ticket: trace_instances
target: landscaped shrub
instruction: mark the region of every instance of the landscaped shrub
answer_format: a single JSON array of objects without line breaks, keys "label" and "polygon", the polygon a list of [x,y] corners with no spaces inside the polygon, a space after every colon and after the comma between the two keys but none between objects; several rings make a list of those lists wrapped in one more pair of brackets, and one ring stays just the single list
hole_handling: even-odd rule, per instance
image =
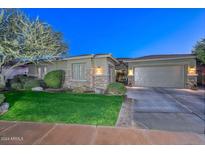
[{"label": "landscaped shrub", "polygon": [[11,80],[10,85],[11,83],[11,88],[17,90],[31,90],[31,88],[38,87],[40,86],[40,82],[36,79],[38,78],[22,75],[17,75]]},{"label": "landscaped shrub", "polygon": [[52,71],[46,74],[44,78],[44,81],[49,88],[61,88],[63,84],[65,76],[65,72],[62,70],[54,70],[56,71]]},{"label": "landscaped shrub", "polygon": [[5,87],[3,84],[0,84],[0,91],[3,91]]},{"label": "landscaped shrub", "polygon": [[12,79],[14,83],[15,82],[19,82],[23,84],[25,84],[25,82],[27,82],[29,80],[35,80],[38,78],[24,75],[17,75]]},{"label": "landscaped shrub", "polygon": [[40,87],[40,81],[35,79],[36,80],[29,80],[25,81],[25,83],[23,89],[28,90],[30,90],[35,87]]},{"label": "landscaped shrub", "polygon": [[16,83],[20,83],[20,81],[18,77],[16,76],[14,76],[13,79],[10,80],[10,84]]},{"label": "landscaped shrub", "polygon": [[83,86],[79,87],[74,87],[73,90],[74,93],[82,93],[86,92],[87,88],[86,86]]},{"label": "landscaped shrub", "polygon": [[29,80],[31,80],[30,77],[22,75],[19,75],[17,76],[19,81],[23,84],[24,84]]},{"label": "landscaped shrub", "polygon": [[125,95],[126,91],[126,89],[124,85],[125,84],[114,82],[116,83],[112,83],[108,85],[107,89],[107,93],[113,95]]},{"label": "landscaped shrub", "polygon": [[45,80],[39,80],[40,86],[40,87],[45,88],[47,88],[47,86],[45,82],[43,81]]},{"label": "landscaped shrub", "polygon": [[0,94],[0,106],[2,102],[3,103],[5,99],[5,98],[4,94]]},{"label": "landscaped shrub", "polygon": [[11,88],[15,90],[22,90],[23,88],[22,84],[19,82],[15,82],[11,83]]},{"label": "landscaped shrub", "polygon": [[12,87],[13,83],[15,88],[15,83],[20,83],[21,84],[21,88],[23,88],[23,84],[22,81],[24,81],[26,77],[26,76],[21,75],[17,75],[13,77],[14,78],[10,80],[11,87]]}]

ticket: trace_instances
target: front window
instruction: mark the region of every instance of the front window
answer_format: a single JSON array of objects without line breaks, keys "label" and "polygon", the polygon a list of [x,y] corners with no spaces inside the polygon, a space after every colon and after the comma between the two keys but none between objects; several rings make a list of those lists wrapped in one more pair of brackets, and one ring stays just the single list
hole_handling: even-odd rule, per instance
[{"label": "front window", "polygon": [[41,68],[42,67],[38,67],[38,78],[41,78],[42,76],[42,75],[41,72],[42,74]]},{"label": "front window", "polygon": [[44,75],[48,74],[47,73],[47,67],[45,65],[44,70]]},{"label": "front window", "polygon": [[43,78],[47,73],[47,67],[45,66],[43,67],[38,67],[38,78]]},{"label": "front window", "polygon": [[74,63],[76,64],[72,64],[72,79],[75,80],[85,80],[86,79],[85,68],[85,63]]}]

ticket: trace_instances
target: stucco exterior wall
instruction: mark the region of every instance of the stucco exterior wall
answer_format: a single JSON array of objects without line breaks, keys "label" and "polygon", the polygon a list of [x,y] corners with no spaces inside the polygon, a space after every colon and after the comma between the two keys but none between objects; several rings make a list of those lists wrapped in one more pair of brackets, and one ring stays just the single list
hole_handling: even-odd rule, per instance
[{"label": "stucco exterior wall", "polygon": [[[93,77],[94,83],[93,81],[94,85],[94,90],[97,89],[105,89],[108,83],[108,70],[107,59],[105,58],[95,58],[97,59],[93,59],[94,72],[94,77],[93,75],[94,79]],[[97,74],[96,71],[97,68],[101,69],[101,74]]]},{"label": "stucco exterior wall", "polygon": [[[184,87],[186,88],[188,87],[188,83],[191,82],[197,84],[197,77],[195,76],[188,76],[188,67],[196,67],[196,59],[194,58],[186,58],[184,59],[172,59],[162,60],[158,60],[142,61],[128,62],[128,71],[129,69],[133,70],[136,68],[134,67],[147,66],[151,66],[149,67],[158,66],[174,66],[179,65],[184,67],[184,83],[185,83]],[[128,76],[128,85],[135,86],[134,79],[134,73],[133,71],[133,76]]]}]

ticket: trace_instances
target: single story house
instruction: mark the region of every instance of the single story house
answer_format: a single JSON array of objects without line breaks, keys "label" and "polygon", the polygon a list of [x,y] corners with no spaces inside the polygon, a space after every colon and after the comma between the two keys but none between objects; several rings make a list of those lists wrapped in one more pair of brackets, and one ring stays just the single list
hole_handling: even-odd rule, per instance
[{"label": "single story house", "polygon": [[128,85],[134,86],[153,87],[164,87],[183,88],[187,88],[191,85],[197,85],[196,63],[196,56],[192,54],[173,54],[169,55],[155,55],[147,56],[136,58],[125,60],[124,62],[128,63]]},{"label": "single story house", "polygon": [[28,65],[28,76],[35,76],[42,79],[44,78],[45,74],[53,70],[64,70],[66,74],[65,75],[65,81],[63,87],[72,88],[76,87],[85,86],[92,90],[105,90],[108,84],[120,80],[122,81],[127,80],[127,84],[130,86],[157,87],[188,88],[190,84],[197,84],[196,63],[196,56],[192,54],[183,54],[161,55],[155,55],[147,56],[136,58],[127,58],[117,59],[113,58],[111,54],[93,54],[89,55],[81,55],[58,60],[50,62],[44,62],[37,65],[31,64]]},{"label": "single story house", "polygon": [[89,55],[82,55],[65,58],[60,60],[56,60],[51,62],[44,62],[37,65],[31,64],[28,65],[28,75],[37,77],[41,79],[43,79],[46,73],[47,73],[54,70],[64,70],[65,72],[65,81],[63,87],[70,88],[85,86],[90,90],[105,90],[108,84],[114,82],[115,82],[115,66],[118,61],[114,58],[113,58],[111,54],[91,54]]}]

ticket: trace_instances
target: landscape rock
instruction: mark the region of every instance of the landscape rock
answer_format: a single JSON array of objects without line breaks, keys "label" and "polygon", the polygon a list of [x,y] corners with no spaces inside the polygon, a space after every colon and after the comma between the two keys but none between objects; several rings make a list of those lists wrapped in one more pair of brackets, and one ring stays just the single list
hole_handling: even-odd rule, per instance
[{"label": "landscape rock", "polygon": [[105,90],[101,88],[95,88],[95,93],[98,94],[104,94],[105,92]]},{"label": "landscape rock", "polygon": [[36,87],[32,88],[32,91],[43,91],[43,88],[41,87]]},{"label": "landscape rock", "polygon": [[7,102],[5,102],[1,104],[0,107],[0,114],[2,114],[8,111],[9,105],[9,103]]},{"label": "landscape rock", "polygon": [[79,87],[74,87],[73,90],[74,93],[82,93],[86,92],[87,88],[86,86],[83,86]]}]

